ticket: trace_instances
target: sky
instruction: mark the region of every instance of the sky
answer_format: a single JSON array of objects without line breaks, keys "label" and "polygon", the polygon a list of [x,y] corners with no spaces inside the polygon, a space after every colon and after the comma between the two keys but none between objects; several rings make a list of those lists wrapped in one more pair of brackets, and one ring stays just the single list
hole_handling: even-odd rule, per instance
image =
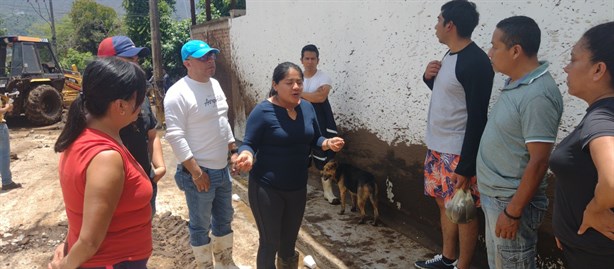
[{"label": "sky", "polygon": [[[4,17],[22,14],[26,14],[38,17],[40,17],[39,12],[48,18],[49,14],[46,8],[48,6],[50,0],[0,0],[0,15]],[[71,8],[73,0],[52,0],[54,11],[54,15],[56,20],[68,14]],[[176,13],[181,18],[188,18],[190,9],[190,0],[176,0]],[[122,6],[122,0],[96,0],[97,3],[111,7],[121,16],[125,13]]]}]

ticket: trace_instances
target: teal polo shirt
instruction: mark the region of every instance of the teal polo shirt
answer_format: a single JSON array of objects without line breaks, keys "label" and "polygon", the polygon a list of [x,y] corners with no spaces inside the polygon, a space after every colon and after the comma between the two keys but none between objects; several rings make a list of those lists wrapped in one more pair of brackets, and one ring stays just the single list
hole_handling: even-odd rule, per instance
[{"label": "teal polo shirt", "polygon": [[[554,80],[548,70],[548,62],[540,62],[540,66],[515,82],[507,81],[489,115],[487,123],[480,142],[477,159],[477,174],[478,186],[480,193],[491,197],[512,197],[518,188],[525,169],[530,157],[526,144],[533,142],[555,143],[558,129],[563,109],[563,103],[561,94]],[[546,183],[544,177],[536,195],[545,194]]]}]

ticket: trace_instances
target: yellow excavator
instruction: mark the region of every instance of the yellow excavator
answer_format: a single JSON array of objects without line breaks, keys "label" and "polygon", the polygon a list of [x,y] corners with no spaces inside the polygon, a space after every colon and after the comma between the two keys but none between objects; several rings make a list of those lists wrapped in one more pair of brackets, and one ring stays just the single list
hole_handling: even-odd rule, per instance
[{"label": "yellow excavator", "polygon": [[81,90],[82,81],[82,77],[75,64],[71,65],[71,70],[64,70],[65,81],[63,91],[62,89],[63,104],[67,109],[77,97]]},{"label": "yellow excavator", "polygon": [[74,66],[71,70],[63,70],[60,66],[54,53],[47,39],[34,37],[20,36],[0,36],[0,95],[10,97],[14,105],[13,112],[7,113],[7,117],[24,115],[32,123],[36,125],[50,125],[61,120],[64,105],[70,104],[76,97],[81,88],[81,76]]}]

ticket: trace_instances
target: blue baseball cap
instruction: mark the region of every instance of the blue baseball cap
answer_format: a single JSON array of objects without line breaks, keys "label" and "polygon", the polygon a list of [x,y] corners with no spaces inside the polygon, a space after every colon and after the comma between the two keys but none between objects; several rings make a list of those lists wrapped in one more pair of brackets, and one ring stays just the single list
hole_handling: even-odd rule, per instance
[{"label": "blue baseball cap", "polygon": [[132,57],[136,56],[143,57],[150,55],[150,50],[145,47],[136,47],[132,40],[126,36],[112,36],[104,39],[99,45],[97,56],[102,57],[116,56],[121,57]]},{"label": "blue baseball cap", "polygon": [[208,44],[200,40],[190,40],[183,45],[181,50],[182,60],[184,61],[189,57],[195,58],[199,58],[212,51],[217,54],[221,51],[215,48],[211,48]]}]

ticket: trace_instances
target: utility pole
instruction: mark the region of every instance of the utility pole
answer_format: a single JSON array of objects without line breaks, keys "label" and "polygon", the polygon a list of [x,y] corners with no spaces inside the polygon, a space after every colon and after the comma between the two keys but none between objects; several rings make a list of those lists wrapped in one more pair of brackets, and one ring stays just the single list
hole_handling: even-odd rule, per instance
[{"label": "utility pole", "polygon": [[154,83],[153,93],[155,97],[155,101],[156,113],[158,117],[159,123],[164,121],[163,115],[161,119],[160,117],[161,113],[163,112],[162,103],[162,93],[164,88],[163,81],[163,71],[161,61],[161,48],[159,19],[159,15],[158,0],[149,0],[150,14],[151,45]]},{"label": "utility pole", "polygon": [[190,0],[190,7],[191,21],[191,25],[196,25],[196,21],[195,6],[194,0]]},{"label": "utility pole", "polygon": [[205,0],[205,5],[206,17],[206,21],[210,21],[212,20],[211,9],[211,0]]},{"label": "utility pole", "polygon": [[57,53],[56,31],[55,29],[54,16],[52,0],[49,0],[50,14],[51,23],[52,41],[52,47],[54,51],[54,54]]},{"label": "utility pole", "polygon": [[159,17],[158,0],[149,0],[150,14],[151,45],[152,57],[153,70],[154,80],[157,86],[162,86],[162,79],[161,52],[160,30],[159,21]]}]

